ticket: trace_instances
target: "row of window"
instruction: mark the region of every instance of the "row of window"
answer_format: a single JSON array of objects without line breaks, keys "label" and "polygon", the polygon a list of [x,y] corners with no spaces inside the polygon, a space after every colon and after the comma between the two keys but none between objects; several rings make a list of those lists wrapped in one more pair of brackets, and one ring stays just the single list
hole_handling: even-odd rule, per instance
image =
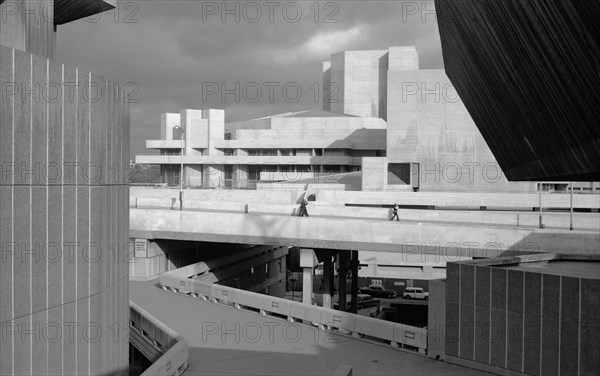
[{"label": "row of window", "polygon": [[[385,157],[385,151],[379,150],[359,150],[333,149],[325,149],[320,148],[316,149],[246,149],[248,156],[325,156],[338,156],[373,157]],[[224,149],[224,156],[235,156],[235,149]]]},{"label": "row of window", "polygon": [[[282,156],[286,157],[293,156],[339,156],[362,157],[385,157],[385,151],[377,150],[362,150],[330,149],[320,149],[246,149],[247,155],[250,156]],[[166,156],[174,156],[181,155],[181,149],[161,149],[161,155]],[[223,149],[224,156],[236,156],[235,149]]]}]

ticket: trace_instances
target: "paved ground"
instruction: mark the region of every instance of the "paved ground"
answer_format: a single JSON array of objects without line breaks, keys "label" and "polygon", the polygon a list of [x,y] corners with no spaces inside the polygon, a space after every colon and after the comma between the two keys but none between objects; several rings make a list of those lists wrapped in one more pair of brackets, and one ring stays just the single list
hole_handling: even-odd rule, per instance
[{"label": "paved ground", "polygon": [[405,375],[409,376],[426,375],[430,376],[445,375],[490,375],[482,372],[431,359],[382,345],[378,345],[346,336],[333,334],[302,325],[289,323],[283,320],[204,301],[162,290],[157,286],[158,280],[146,282],[130,281],[130,299],[186,338],[189,343],[189,367],[183,375],[332,375],[341,364],[353,367],[353,375]]}]

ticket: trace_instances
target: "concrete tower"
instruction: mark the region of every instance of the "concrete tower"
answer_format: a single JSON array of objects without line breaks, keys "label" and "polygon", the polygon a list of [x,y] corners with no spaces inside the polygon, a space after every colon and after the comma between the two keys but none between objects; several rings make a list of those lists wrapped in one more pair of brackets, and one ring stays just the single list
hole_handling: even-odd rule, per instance
[{"label": "concrete tower", "polygon": [[0,374],[5,375],[108,375],[128,373],[128,346],[127,333],[129,321],[127,248],[128,242],[128,184],[126,180],[129,156],[129,108],[121,87],[98,75],[54,61],[56,26],[114,7],[102,0],[49,0],[5,1],[0,2],[0,74],[2,93],[0,104],[0,301],[0,320],[2,336],[0,343]]}]

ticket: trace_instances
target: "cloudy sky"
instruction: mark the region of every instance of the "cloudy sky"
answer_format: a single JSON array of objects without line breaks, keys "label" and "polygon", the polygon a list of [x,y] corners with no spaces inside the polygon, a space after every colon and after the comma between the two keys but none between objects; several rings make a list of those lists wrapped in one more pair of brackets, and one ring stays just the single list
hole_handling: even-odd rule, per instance
[{"label": "cloudy sky", "polygon": [[[291,111],[321,108],[317,95],[321,87],[322,61],[328,60],[331,54],[345,50],[385,49],[390,46],[413,45],[417,47],[422,69],[435,69],[443,66],[440,42],[432,1],[298,1],[292,2],[260,1],[141,0],[137,1],[120,0],[116,10],[60,27],[58,37],[58,60],[90,70],[123,84],[134,83],[138,89],[133,96],[137,102],[131,107],[131,154],[151,154],[145,147],[145,139],[159,139],[160,112],[178,112],[184,108],[204,109],[215,108],[226,110],[226,121],[237,121]],[[231,93],[222,98],[221,88],[234,89],[238,83],[239,100]],[[269,98],[270,86],[274,95]]]}]

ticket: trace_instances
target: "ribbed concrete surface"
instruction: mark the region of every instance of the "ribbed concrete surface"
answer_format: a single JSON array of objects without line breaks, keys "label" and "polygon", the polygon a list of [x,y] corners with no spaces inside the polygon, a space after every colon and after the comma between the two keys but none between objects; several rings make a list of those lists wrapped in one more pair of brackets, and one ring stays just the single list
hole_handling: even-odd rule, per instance
[{"label": "ribbed concrete surface", "polygon": [[100,76],[0,45],[0,76],[3,88],[14,89],[15,95],[5,95],[0,102],[0,251],[0,319],[2,334],[0,345],[0,374],[5,375],[76,375],[112,375],[128,366],[128,266],[127,262],[128,224],[128,187],[125,183],[129,156],[129,109],[122,90]]}]

